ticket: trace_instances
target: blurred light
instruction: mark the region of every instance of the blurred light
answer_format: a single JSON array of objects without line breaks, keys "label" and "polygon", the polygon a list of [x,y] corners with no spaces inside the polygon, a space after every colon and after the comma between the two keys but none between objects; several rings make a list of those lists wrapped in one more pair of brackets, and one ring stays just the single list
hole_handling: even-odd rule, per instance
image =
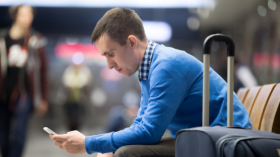
[{"label": "blurred light", "polygon": [[84,57],[83,53],[79,52],[75,53],[72,57],[72,62],[75,64],[79,64],[83,63],[84,59]]},{"label": "blurred light", "polygon": [[187,20],[187,25],[189,28],[189,29],[194,31],[199,29],[200,25],[200,22],[198,18],[194,17],[189,17]]},{"label": "blurred light", "polygon": [[93,90],[91,94],[91,100],[94,105],[100,107],[104,105],[107,99],[107,95],[106,94],[103,90],[104,89],[98,88],[97,88]]},{"label": "blurred light", "polygon": [[210,8],[198,8],[197,12],[200,17],[204,19],[208,18],[210,14]]},{"label": "blurred light", "polygon": [[216,0],[163,0],[165,1],[159,0],[141,0],[137,1],[119,0],[66,0],[13,0],[1,0],[0,5],[8,6],[13,5],[24,4],[28,4],[34,6],[60,7],[90,7],[101,8],[99,7],[106,8],[118,7],[139,8],[176,8],[207,7],[213,7],[213,5],[216,5]]},{"label": "blurred light", "polygon": [[258,11],[259,15],[263,16],[264,18],[267,14],[267,11],[265,7],[261,5],[258,6]]},{"label": "blurred light", "polygon": [[269,54],[266,52],[265,52],[261,54],[259,53],[255,53],[253,57],[253,62],[256,67],[258,67],[263,66],[261,65],[268,66],[270,63],[271,60],[273,65],[274,63],[277,67],[278,63],[278,59],[277,56],[275,60],[275,58],[270,58]]},{"label": "blurred light", "polygon": [[254,54],[253,58],[253,62],[256,67],[260,67],[260,66],[262,63],[262,58],[261,54],[257,52],[257,53]]},{"label": "blurred light", "polygon": [[126,93],[124,95],[122,99],[123,103],[126,107],[135,106],[133,105],[138,105],[139,103],[140,98],[138,93],[136,91],[132,90],[130,91],[129,91]]},{"label": "blurred light", "polygon": [[57,44],[54,49],[54,52],[57,57],[71,57],[77,52],[82,52],[85,57],[88,58],[99,60],[105,60],[105,57],[100,54],[96,46],[93,44],[87,43],[89,44],[81,43],[74,43],[74,41],[71,42],[63,43],[61,43]]},{"label": "blurred light", "polygon": [[273,0],[268,0],[268,7],[272,10],[276,10],[277,9],[277,5],[275,1]]},{"label": "blurred light", "polygon": [[164,22],[157,22],[147,21],[143,21],[143,23],[146,35],[149,41],[150,40],[158,42],[166,42],[170,40],[172,35],[172,31],[171,27],[168,23]]},{"label": "blurred light", "polygon": [[278,54],[274,54],[272,58],[272,64],[274,68],[279,68],[280,66],[280,56]]},{"label": "blurred light", "polygon": [[266,52],[265,51],[262,55],[262,64],[265,64],[263,65],[268,66],[270,62],[270,57],[268,53]]}]

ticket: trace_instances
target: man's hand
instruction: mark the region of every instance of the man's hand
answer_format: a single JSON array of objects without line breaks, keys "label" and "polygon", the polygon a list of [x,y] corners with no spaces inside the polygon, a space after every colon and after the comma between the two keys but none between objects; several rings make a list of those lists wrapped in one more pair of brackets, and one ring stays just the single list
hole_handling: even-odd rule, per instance
[{"label": "man's hand", "polygon": [[101,154],[103,153],[99,153],[98,152],[97,157],[113,157],[113,153],[107,153]]},{"label": "man's hand", "polygon": [[60,147],[60,149],[64,150],[69,153],[74,154],[81,154],[86,152],[85,145],[85,136],[81,133],[78,131],[71,131],[66,134],[60,135],[50,135],[50,138],[54,140],[55,141],[55,145]]}]

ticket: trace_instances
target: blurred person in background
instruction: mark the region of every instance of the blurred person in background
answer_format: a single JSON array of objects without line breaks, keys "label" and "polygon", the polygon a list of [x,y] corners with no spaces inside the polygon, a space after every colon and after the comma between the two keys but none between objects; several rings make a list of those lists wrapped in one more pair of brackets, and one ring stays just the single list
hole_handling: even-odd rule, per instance
[{"label": "blurred person in background", "polygon": [[0,150],[3,157],[20,157],[23,151],[25,142],[29,117],[33,110],[36,109],[36,113],[42,116],[45,114],[48,108],[47,97],[47,68],[44,47],[46,43],[46,39],[44,38],[38,33],[31,28],[34,15],[34,10],[31,6],[24,5],[14,6],[9,9],[10,16],[13,21],[11,28],[0,30],[0,53],[1,57],[0,64],[0,92],[1,96],[0,113]]},{"label": "blurred person in background", "polygon": [[84,114],[84,104],[85,102],[88,89],[92,80],[92,76],[91,72],[87,66],[83,64],[70,64],[66,69],[63,74],[62,83],[63,81],[64,86],[67,90],[67,95],[66,102],[64,105],[64,110],[66,114],[67,124],[69,130],[78,130],[81,124],[81,119]]},{"label": "blurred person in background", "polygon": [[[98,152],[97,157],[113,156],[117,157],[136,156],[175,156],[175,137],[177,132],[182,129],[196,127],[202,125],[202,105],[203,64],[193,56],[183,51],[161,45],[147,40],[142,21],[138,15],[132,10],[124,8],[115,8],[106,12],[104,16],[99,20],[94,29],[92,35],[92,42],[95,42],[100,54],[106,57],[108,69],[114,69],[127,77],[132,76],[136,71],[140,71],[138,77],[141,90],[140,108],[132,125],[120,131],[90,136],[86,136],[77,131],[68,132],[67,134],[51,135],[50,136],[59,148],[73,154],[81,154],[86,152],[90,154]],[[209,126],[227,126],[226,116],[227,106],[227,84],[214,70],[210,69],[210,86],[211,92],[209,97],[211,101]],[[248,128],[252,127],[247,110],[235,94],[234,97],[234,126],[238,126]],[[166,129],[169,129],[172,137],[162,138]]]},{"label": "blurred person in background", "polygon": [[[137,113],[139,109],[140,102],[140,98],[139,96],[141,92],[141,88],[139,85],[139,83],[136,84],[137,91],[129,91],[125,93],[122,99],[124,105],[120,106],[115,106],[110,109],[108,121],[105,127],[105,131],[103,132],[109,132],[118,131],[123,129],[131,125],[136,117],[137,117]],[[138,81],[138,75],[136,74],[132,77],[136,79],[137,79],[137,83]]]},{"label": "blurred person in background", "polygon": [[234,91],[236,92],[242,87],[248,88],[253,87],[258,85],[257,81],[250,68],[246,65],[241,63],[241,62],[238,56],[236,56],[234,62],[234,81]]},{"label": "blurred person in background", "polygon": [[127,127],[132,124],[134,119],[137,117],[137,113],[139,108],[138,105],[131,105],[126,107],[115,106],[117,107],[112,107],[109,113],[109,119],[107,124],[105,128],[105,132],[113,132],[121,130]]},{"label": "blurred person in background", "polygon": [[[244,87],[247,88],[253,87],[258,85],[257,81],[250,68],[246,65],[242,63],[240,58],[239,55],[236,55],[234,59],[234,91],[236,94],[239,89]],[[221,63],[218,63],[220,68],[218,69],[217,70],[217,71],[226,82],[227,79],[227,66],[222,66],[228,63],[223,62],[219,62]]]}]

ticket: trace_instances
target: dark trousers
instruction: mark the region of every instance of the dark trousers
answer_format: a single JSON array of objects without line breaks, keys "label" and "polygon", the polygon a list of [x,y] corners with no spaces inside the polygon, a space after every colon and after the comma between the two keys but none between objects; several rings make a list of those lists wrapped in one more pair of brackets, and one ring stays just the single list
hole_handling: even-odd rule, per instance
[{"label": "dark trousers", "polygon": [[171,137],[167,137],[169,138],[164,138],[158,143],[154,145],[129,145],[121,147],[114,153],[114,157],[174,157],[175,155],[175,139]]},{"label": "dark trousers", "polygon": [[15,106],[14,104],[15,108],[14,112],[13,112],[9,109],[7,101],[1,101],[0,108],[0,149],[2,157],[20,157],[22,154],[25,142],[27,129],[28,121],[31,110],[31,106],[30,99],[29,97],[25,95],[25,99],[21,99],[16,101]]},{"label": "dark trousers", "polygon": [[64,109],[67,117],[66,116],[68,128],[69,131],[78,130],[79,130],[79,128],[81,124],[81,119],[84,114],[84,110],[83,105],[79,104],[81,103],[75,102],[68,102],[64,105]]}]

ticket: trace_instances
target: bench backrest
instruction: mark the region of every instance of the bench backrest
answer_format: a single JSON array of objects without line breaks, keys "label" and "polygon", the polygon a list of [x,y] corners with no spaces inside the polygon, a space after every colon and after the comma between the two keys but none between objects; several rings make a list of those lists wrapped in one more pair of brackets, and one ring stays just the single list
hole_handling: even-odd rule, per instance
[{"label": "bench backrest", "polygon": [[241,102],[244,103],[244,101],[249,91],[249,88],[240,88],[237,93],[237,95]]},{"label": "bench backrest", "polygon": [[270,97],[265,110],[262,118],[260,130],[266,131],[273,132],[280,134],[280,84],[277,84],[274,89]]},{"label": "bench backrest", "polygon": [[276,84],[268,84],[270,85],[266,85],[262,86],[256,99],[250,114],[250,119],[252,123],[253,129],[259,130],[260,128],[260,124],[262,120],[263,114],[266,107],[267,103],[274,88]]},{"label": "bench backrest", "polygon": [[244,103],[243,103],[249,114],[250,116],[251,112],[251,111],[253,107],[255,101],[261,88],[260,86],[256,87],[252,87],[250,88],[248,93],[244,101]]},{"label": "bench backrest", "polygon": [[253,129],[267,131],[276,133],[280,134],[280,83],[278,84],[270,84],[258,87],[244,88],[240,88],[237,95],[241,101],[244,105],[248,112],[253,126]]}]

